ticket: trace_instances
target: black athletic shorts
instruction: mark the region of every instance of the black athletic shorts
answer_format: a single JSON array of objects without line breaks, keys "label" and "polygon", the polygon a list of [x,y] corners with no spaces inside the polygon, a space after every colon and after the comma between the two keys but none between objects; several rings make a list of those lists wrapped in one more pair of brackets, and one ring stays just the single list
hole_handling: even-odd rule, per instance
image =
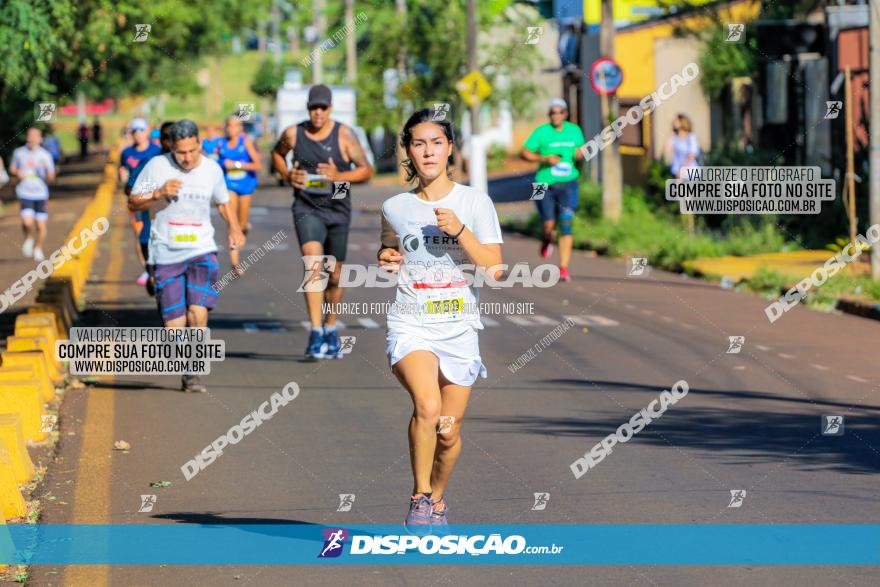
[{"label": "black athletic shorts", "polygon": [[341,262],[345,260],[350,223],[328,223],[313,212],[293,211],[294,224],[301,247],[306,242],[317,241],[323,245],[323,255],[331,255]]}]

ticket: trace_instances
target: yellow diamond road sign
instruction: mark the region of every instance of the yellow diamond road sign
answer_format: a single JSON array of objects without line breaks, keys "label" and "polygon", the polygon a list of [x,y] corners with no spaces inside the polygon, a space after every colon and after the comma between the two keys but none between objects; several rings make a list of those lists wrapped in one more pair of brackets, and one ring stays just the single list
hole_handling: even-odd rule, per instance
[{"label": "yellow diamond road sign", "polygon": [[492,88],[483,75],[477,70],[472,70],[458,81],[455,86],[458,92],[466,104],[470,107],[482,101],[491,94]]}]

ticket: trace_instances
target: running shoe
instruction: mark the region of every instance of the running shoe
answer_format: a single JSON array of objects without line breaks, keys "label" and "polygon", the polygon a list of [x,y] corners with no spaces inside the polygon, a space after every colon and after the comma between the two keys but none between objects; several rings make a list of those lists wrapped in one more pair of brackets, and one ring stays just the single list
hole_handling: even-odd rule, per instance
[{"label": "running shoe", "polygon": [[190,393],[203,393],[207,391],[207,389],[205,385],[201,383],[199,376],[193,375],[182,375],[182,391]]},{"label": "running shoe", "polygon": [[309,339],[308,345],[305,354],[306,358],[315,360],[324,358],[324,354],[323,350],[324,344],[324,334],[319,330],[312,330]]},{"label": "running shoe", "polygon": [[553,243],[548,241],[544,241],[541,246],[540,253],[542,258],[546,259],[551,257],[554,251],[554,247]]},{"label": "running shoe", "polygon": [[431,520],[432,530],[437,534],[444,534],[448,532],[447,507],[445,500],[441,498],[440,502],[434,502],[433,505]]},{"label": "running shoe", "polygon": [[569,268],[560,267],[560,278],[561,280],[566,282],[570,282],[572,278],[568,269]]},{"label": "running shoe", "polygon": [[324,358],[333,358],[338,359],[342,358],[341,345],[340,340],[335,329],[324,332],[324,341],[326,345],[326,349]]},{"label": "running shoe", "polygon": [[33,256],[34,248],[34,239],[30,237],[27,237],[22,246],[22,253],[24,257],[30,258]]},{"label": "running shoe", "polygon": [[45,260],[45,256],[41,248],[39,247],[35,247],[33,253],[33,259],[39,263]]},{"label": "running shoe", "polygon": [[137,285],[142,286],[146,286],[147,282],[148,282],[149,276],[148,272],[144,271],[137,279],[136,281]]},{"label": "running shoe", "polygon": [[422,535],[427,535],[431,533],[433,503],[430,498],[421,493],[411,497],[410,508],[404,523],[406,528],[411,534]]}]

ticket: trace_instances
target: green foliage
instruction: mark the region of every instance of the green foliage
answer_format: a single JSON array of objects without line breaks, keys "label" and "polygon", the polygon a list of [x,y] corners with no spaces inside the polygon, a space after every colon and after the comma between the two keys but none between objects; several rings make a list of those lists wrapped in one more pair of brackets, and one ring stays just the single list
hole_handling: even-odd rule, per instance
[{"label": "green foliage", "polygon": [[488,150],[487,155],[487,166],[488,170],[493,171],[503,169],[506,157],[507,157],[507,150],[503,147],[496,145],[491,145]]},{"label": "green foliage", "polygon": [[725,23],[716,22],[703,33],[704,44],[699,55],[700,79],[701,87],[706,95],[711,99],[718,99],[726,85],[735,77],[756,75],[757,70],[757,58],[758,54],[755,28],[747,24],[745,34],[747,39],[742,43],[724,42],[728,31]]},{"label": "green foliage", "polygon": [[283,64],[277,63],[270,59],[265,59],[260,64],[254,75],[250,88],[253,93],[260,96],[266,96],[274,98],[279,88],[283,85],[285,68]]},{"label": "green foliage", "polygon": [[[406,116],[413,111],[440,102],[449,103],[456,123],[466,107],[455,89],[455,84],[467,71],[466,32],[466,13],[464,0],[422,0],[417,4],[410,5],[404,18],[397,14],[393,1],[365,7],[363,11],[369,18],[357,28],[359,50],[357,91],[358,121],[364,127],[400,128]],[[520,15],[527,13],[518,6],[511,10],[512,0],[493,0],[479,3],[478,18],[479,39],[483,61],[477,66],[494,89],[485,104],[492,106],[503,100],[508,101],[516,117],[528,111],[538,91],[530,73],[540,66],[540,58],[534,46],[524,44],[525,26],[537,24]],[[397,70],[401,52],[405,57],[402,63],[403,73],[397,94],[398,104],[395,108],[385,108],[383,75],[386,70]],[[501,29],[514,33],[507,41],[486,33]]]},{"label": "green foliage", "polygon": [[[225,47],[232,33],[252,26],[257,18],[266,12],[269,0],[254,0],[245,4],[232,0],[155,0],[145,3],[111,0],[53,0],[47,3],[28,0],[5,0],[0,15],[0,42],[4,48],[4,57],[0,64],[0,144],[10,145],[33,119],[34,101],[56,102],[60,106],[74,101],[76,92],[83,91],[87,98],[117,97],[134,93],[148,94],[162,92],[182,94],[195,92],[195,68],[201,55],[218,53]],[[150,24],[151,29],[145,42],[134,42],[135,24]]]}]

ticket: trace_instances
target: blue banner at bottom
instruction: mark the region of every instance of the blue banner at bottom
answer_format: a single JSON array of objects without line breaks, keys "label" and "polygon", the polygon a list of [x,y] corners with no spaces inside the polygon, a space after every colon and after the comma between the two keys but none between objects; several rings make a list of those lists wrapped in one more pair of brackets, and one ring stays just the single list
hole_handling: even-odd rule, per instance
[{"label": "blue banner at bottom", "polygon": [[360,525],[262,524],[244,525],[155,524],[144,525],[0,525],[0,564],[210,565],[231,564],[275,565],[337,564],[369,564],[670,565],[880,565],[880,524],[657,525],[653,524],[610,525],[454,525],[426,536],[409,534],[402,525]]}]

